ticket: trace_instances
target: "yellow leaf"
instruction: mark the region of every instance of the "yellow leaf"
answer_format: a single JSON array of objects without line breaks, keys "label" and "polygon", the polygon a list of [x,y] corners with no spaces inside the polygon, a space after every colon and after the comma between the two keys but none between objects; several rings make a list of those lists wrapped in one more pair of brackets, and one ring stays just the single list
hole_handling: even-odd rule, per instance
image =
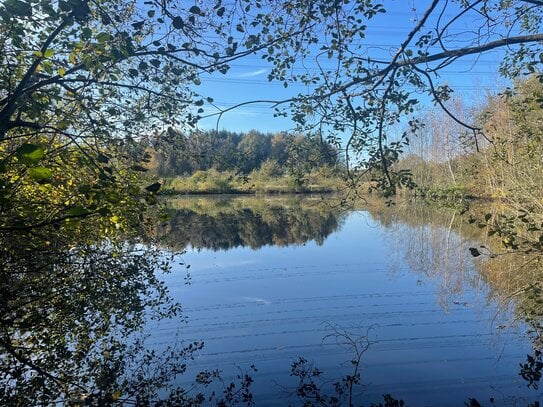
[{"label": "yellow leaf", "polygon": [[118,390],[116,391],[112,394],[112,397],[113,401],[117,401],[121,396],[121,392]]}]

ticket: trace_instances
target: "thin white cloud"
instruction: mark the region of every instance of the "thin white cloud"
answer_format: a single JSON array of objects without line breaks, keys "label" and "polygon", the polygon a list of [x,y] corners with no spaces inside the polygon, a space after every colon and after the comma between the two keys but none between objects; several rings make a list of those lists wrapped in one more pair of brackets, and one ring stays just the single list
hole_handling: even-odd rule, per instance
[{"label": "thin white cloud", "polygon": [[238,76],[241,78],[246,78],[258,76],[268,72],[268,70],[266,69],[257,69],[259,70],[243,73]]}]

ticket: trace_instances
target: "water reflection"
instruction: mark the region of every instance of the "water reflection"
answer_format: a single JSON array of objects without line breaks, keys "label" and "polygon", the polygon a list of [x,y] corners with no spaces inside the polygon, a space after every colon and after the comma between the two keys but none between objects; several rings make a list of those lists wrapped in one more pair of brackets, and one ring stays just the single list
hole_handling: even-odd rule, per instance
[{"label": "water reflection", "polygon": [[[484,224],[473,220],[503,215],[504,208],[498,205],[473,204],[466,216],[460,216],[456,210],[442,208],[438,210],[422,204],[399,204],[392,210],[383,211],[370,206],[370,212],[385,228],[384,233],[396,256],[408,264],[410,270],[437,282],[437,298],[444,311],[458,305],[474,308],[475,304],[458,301],[459,295],[468,290],[479,293],[477,300],[480,308],[486,304],[495,304],[495,313],[492,317],[492,329],[503,336],[526,336],[532,344],[532,349],[525,361],[520,359],[520,374],[528,387],[538,389],[543,370],[543,280],[543,257],[541,251],[505,250],[501,240]],[[476,258],[468,254],[475,250]],[[505,213],[511,217],[515,214]]]},{"label": "water reflection", "polygon": [[[32,243],[28,235],[2,234],[1,259],[0,405],[48,404],[54,401],[107,404],[135,400],[145,392],[150,401],[172,393],[179,404],[198,400],[199,392],[175,393],[178,385],[193,389],[195,374],[203,369],[231,371],[234,364],[247,368],[256,363],[253,388],[258,405],[275,405],[282,390],[274,384],[289,379],[290,364],[302,355],[326,372],[331,384],[345,373],[352,355],[338,344],[321,342],[327,333],[323,321],[346,330],[354,326],[363,333],[372,327],[372,344],[361,358],[361,381],[368,386],[356,392],[357,402],[377,401],[384,392],[407,400],[409,404],[460,405],[469,396],[482,399],[499,394],[534,400],[517,373],[530,343],[519,338],[528,323],[534,348],[540,350],[542,304],[541,259],[525,254],[470,257],[468,247],[484,245],[494,253],[498,252],[485,230],[469,224],[453,210],[434,210],[422,205],[400,205],[387,209],[382,202],[368,202],[364,211],[347,211],[321,198],[281,197],[271,198],[182,198],[168,202],[169,220],[154,232],[171,251],[192,248],[186,255],[193,268],[193,286],[184,286],[184,272],[157,278],[157,267],[169,268],[163,246],[118,244],[110,242],[81,244],[83,234],[52,241],[48,248]],[[529,384],[538,384],[541,358],[536,352],[532,363],[522,367]],[[161,321],[149,337],[140,334],[152,316]],[[183,322],[175,301],[180,301],[190,321],[175,338]]]},{"label": "water reflection", "polygon": [[[211,396],[208,391],[209,384],[221,379],[213,372],[199,372],[187,388],[180,388],[174,379],[186,375],[187,364],[202,347],[202,342],[185,340],[177,334],[185,321],[179,304],[171,297],[162,275],[170,271],[171,258],[154,244],[150,236],[129,235],[126,231],[104,236],[96,223],[91,220],[76,225],[44,227],[39,230],[0,230],[0,406],[69,405],[73,406],[148,405],[202,405],[205,400],[218,405],[226,399],[239,403],[244,394],[238,390],[251,384],[243,379],[236,381],[235,391],[220,390]],[[167,341],[158,348],[151,338],[152,328],[166,323],[174,324]]]},{"label": "water reflection", "polygon": [[[395,207],[385,211],[370,206],[370,212],[373,218],[383,226],[383,233],[395,264],[406,263],[410,271],[419,274],[421,283],[430,279],[437,284],[437,297],[440,304],[444,309],[448,308],[465,289],[484,291],[484,284],[477,271],[478,264],[474,264],[473,259],[469,254],[469,247],[476,245],[480,237],[474,227],[469,228],[457,211],[444,209],[439,210],[433,209],[423,204],[399,202]],[[392,264],[392,270],[396,269]]]},{"label": "water reflection", "polygon": [[[303,356],[327,373],[331,382],[345,374],[346,363],[352,355],[320,341],[327,335],[322,324],[323,320],[346,328],[354,326],[363,331],[375,325],[373,343],[362,359],[362,383],[372,383],[356,395],[359,402],[378,401],[381,394],[390,392],[414,405],[461,405],[470,395],[483,401],[499,396],[502,402],[511,401],[507,396],[532,398],[519,374],[519,364],[529,350],[529,343],[520,338],[526,326],[511,323],[511,312],[504,311],[501,299],[506,295],[487,278],[486,271],[494,259],[471,257],[469,247],[490,243],[484,230],[469,224],[453,210],[434,210],[422,205],[386,207],[381,202],[367,202],[366,210],[347,213],[325,206],[314,207],[299,198],[300,213],[281,212],[288,202],[278,198],[269,204],[253,198],[208,201],[200,199],[176,204],[196,220],[197,214],[212,218],[217,230],[234,231],[233,236],[217,236],[206,243],[197,240],[193,243],[186,231],[180,247],[195,245],[184,257],[193,265],[193,286],[179,292],[190,320],[186,333],[190,338],[204,339],[206,346],[197,363],[205,367],[215,366],[228,371],[233,364],[246,365],[256,363],[260,373],[255,376],[255,391],[260,405],[273,404],[279,389],[269,384],[269,377],[287,388],[288,366],[299,356]],[[290,240],[294,245],[273,245],[273,228],[249,228],[254,231],[264,229],[266,238],[252,238],[253,244],[242,243],[237,223],[243,224],[247,211],[258,225],[264,217],[285,227],[307,218],[327,224],[326,219],[335,218],[333,232],[311,241],[308,232]],[[309,230],[321,231],[327,228],[314,223]],[[195,225],[183,221],[180,214],[176,225]],[[257,251],[243,250],[244,245],[261,248]],[[283,216],[292,220],[278,222]],[[232,250],[216,252],[219,247]],[[319,216],[306,216],[309,211]]]},{"label": "water reflection", "polygon": [[152,354],[146,347],[142,328],[149,319],[175,318],[179,310],[167,293],[167,289],[157,276],[157,267],[167,267],[162,254],[156,250],[108,241],[91,244],[82,242],[76,246],[70,238],[82,238],[75,233],[63,235],[64,239],[57,239],[51,232],[49,245],[43,248],[43,240],[28,234],[2,233],[0,281],[0,405],[32,405],[69,404],[107,405],[116,401],[135,400],[139,397],[152,399],[159,390],[167,388],[168,381],[181,371],[173,366],[180,365],[191,354],[192,349],[182,349],[162,355]]},{"label": "water reflection", "polygon": [[197,249],[225,250],[245,246],[255,249],[268,245],[280,246],[299,245],[312,241],[321,245],[328,236],[340,227],[343,210],[331,201],[323,201],[320,197],[310,198],[292,197],[260,198],[256,197],[234,198],[181,198],[169,200],[167,204],[169,219],[161,228],[160,232],[167,246],[175,250],[184,249],[187,245]]}]

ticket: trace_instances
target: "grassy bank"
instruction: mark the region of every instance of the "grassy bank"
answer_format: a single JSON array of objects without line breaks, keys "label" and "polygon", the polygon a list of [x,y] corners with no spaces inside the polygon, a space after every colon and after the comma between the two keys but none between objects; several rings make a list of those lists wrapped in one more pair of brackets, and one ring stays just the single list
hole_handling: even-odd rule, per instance
[{"label": "grassy bank", "polygon": [[322,170],[299,177],[288,175],[275,176],[254,172],[248,175],[240,175],[229,171],[221,172],[213,170],[198,171],[189,176],[170,178],[164,179],[163,193],[168,194],[276,194],[303,193],[332,193],[341,188],[344,183],[339,176]]}]

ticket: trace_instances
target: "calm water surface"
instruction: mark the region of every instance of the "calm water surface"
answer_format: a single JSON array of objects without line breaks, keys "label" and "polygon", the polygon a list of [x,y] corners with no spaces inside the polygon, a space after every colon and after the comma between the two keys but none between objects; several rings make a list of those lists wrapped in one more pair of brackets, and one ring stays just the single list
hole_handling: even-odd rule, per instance
[{"label": "calm water surface", "polygon": [[[320,203],[319,199],[278,199],[240,198],[222,199],[186,198],[172,202],[172,220],[163,232],[172,250],[188,249],[176,259],[190,266],[190,285],[186,285],[186,269],[182,264],[166,279],[173,295],[182,303],[188,322],[179,332],[185,340],[204,340],[205,346],[191,366],[193,370],[219,368],[228,376],[255,365],[253,392],[257,405],[297,405],[297,399],[292,393],[293,379],[289,376],[292,362],[303,356],[324,372],[325,378],[333,381],[351,372],[352,349],[330,337],[330,325],[346,330],[354,337],[366,334],[371,344],[362,357],[362,386],[356,390],[356,400],[364,405],[381,400],[381,394],[389,393],[413,406],[433,405],[460,406],[471,396],[485,403],[492,397],[497,405],[526,405],[540,398],[541,392],[529,388],[519,374],[519,366],[531,349],[530,341],[523,336],[524,326],[512,322],[511,310],[504,308],[479,271],[481,260],[470,257],[468,248],[479,243],[452,225],[457,221],[453,212],[442,214],[440,219],[425,219],[428,215],[407,211],[401,216],[388,209],[342,211]],[[155,332],[156,343],[165,343],[177,333],[179,325],[163,324]]]}]

